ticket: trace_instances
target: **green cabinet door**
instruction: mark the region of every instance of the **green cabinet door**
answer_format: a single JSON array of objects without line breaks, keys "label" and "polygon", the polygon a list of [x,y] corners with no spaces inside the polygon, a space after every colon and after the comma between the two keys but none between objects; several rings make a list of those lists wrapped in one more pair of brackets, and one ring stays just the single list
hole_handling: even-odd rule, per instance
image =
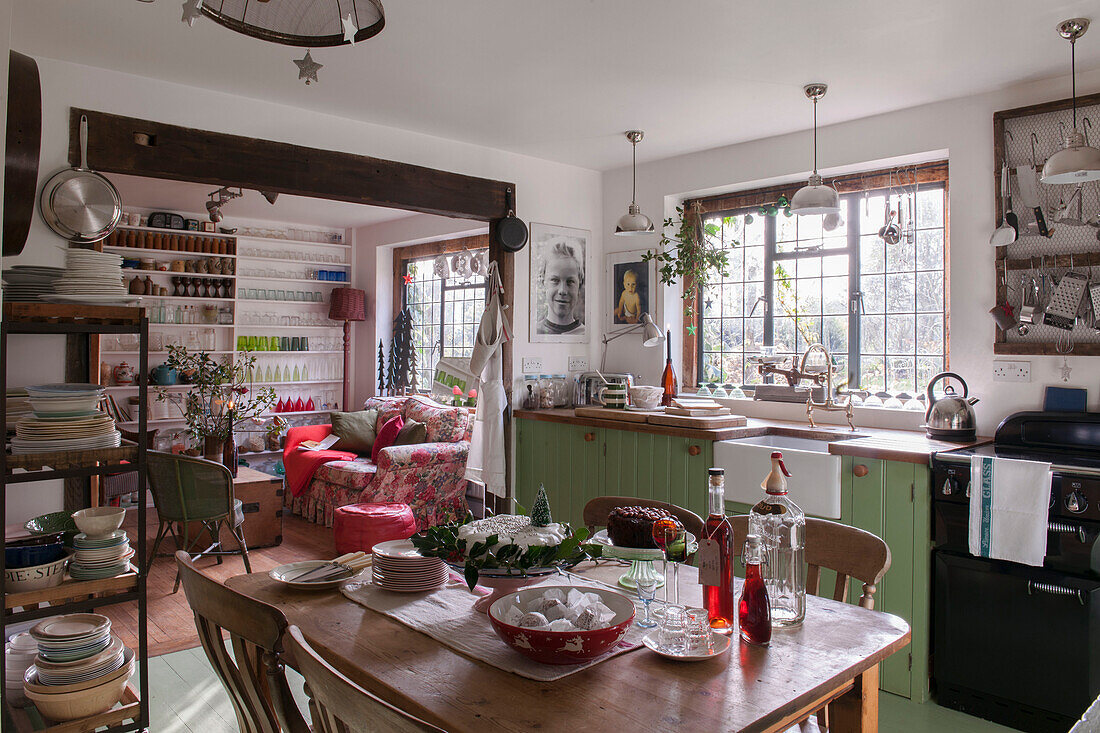
[{"label": "green cabinet door", "polygon": [[516,476],[515,495],[518,503],[529,510],[533,503],[541,482],[546,488],[555,520],[568,522],[575,527],[583,526],[582,515],[585,502],[599,494],[601,481],[600,439],[601,429],[535,420],[519,419],[516,423]]}]

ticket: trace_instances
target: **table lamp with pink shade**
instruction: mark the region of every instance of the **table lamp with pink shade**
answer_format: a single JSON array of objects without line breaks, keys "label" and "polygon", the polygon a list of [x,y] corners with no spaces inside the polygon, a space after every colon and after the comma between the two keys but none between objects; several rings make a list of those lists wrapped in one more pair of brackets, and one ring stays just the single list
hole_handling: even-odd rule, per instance
[{"label": "table lamp with pink shade", "polygon": [[366,320],[364,290],[347,287],[339,287],[332,290],[328,317],[333,320],[343,321],[343,349],[344,359],[343,382],[343,409],[347,411],[350,401],[350,386],[349,382],[350,362],[350,322]]}]

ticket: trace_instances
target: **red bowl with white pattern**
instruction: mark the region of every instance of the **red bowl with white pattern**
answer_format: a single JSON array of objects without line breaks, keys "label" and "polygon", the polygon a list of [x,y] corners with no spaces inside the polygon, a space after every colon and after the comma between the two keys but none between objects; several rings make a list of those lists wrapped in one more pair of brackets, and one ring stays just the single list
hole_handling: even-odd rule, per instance
[{"label": "red bowl with white pattern", "polygon": [[[598,658],[619,643],[633,622],[635,615],[635,606],[630,597],[610,589],[569,586],[539,586],[523,589],[499,599],[490,606],[488,615],[493,628],[498,637],[515,650],[536,661],[548,664],[575,664]],[[524,610],[551,588],[557,588],[567,595],[571,589],[594,593],[615,613],[607,627],[586,631],[553,631],[524,628],[505,623],[502,619],[507,608],[514,605]]]}]

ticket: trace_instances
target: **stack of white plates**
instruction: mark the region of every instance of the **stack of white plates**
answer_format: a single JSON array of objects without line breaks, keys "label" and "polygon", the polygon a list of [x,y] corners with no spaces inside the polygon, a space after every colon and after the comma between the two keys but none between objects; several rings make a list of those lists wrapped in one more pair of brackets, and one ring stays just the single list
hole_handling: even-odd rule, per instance
[{"label": "stack of white plates", "polygon": [[6,285],[4,292],[4,301],[40,301],[40,296],[53,294],[55,281],[65,272],[65,268],[40,266],[17,265],[3,271],[3,279]]},{"label": "stack of white plates", "polygon": [[134,300],[129,294],[123,282],[121,270],[122,256],[115,254],[82,249],[70,249],[67,253],[67,265],[64,274],[54,282],[55,295],[43,298],[55,302],[120,303]]},{"label": "stack of white plates", "polygon": [[91,384],[50,384],[27,387],[28,400],[34,414],[20,418],[16,424],[16,435],[11,442],[13,453],[47,453],[65,451],[78,451],[117,447],[121,444],[121,436],[112,418],[97,409],[104,388]]},{"label": "stack of white plates", "polygon": [[119,669],[124,664],[126,647],[121,640],[111,634],[111,622],[107,617],[97,614],[69,614],[48,619],[35,626],[30,632],[38,644],[38,652],[34,664],[37,670],[37,681],[43,685],[67,685],[96,679]]},{"label": "stack of white plates", "polygon": [[25,700],[23,692],[23,680],[26,670],[33,665],[37,651],[37,641],[28,633],[24,632],[13,636],[5,646],[5,677],[4,702],[14,705],[22,704]]},{"label": "stack of white plates", "polygon": [[84,533],[77,534],[72,541],[75,553],[69,567],[70,576],[76,580],[90,580],[116,576],[128,570],[130,560],[136,552],[129,546],[128,536],[124,530],[118,529],[103,537],[90,538]]},{"label": "stack of white plates", "polygon": [[32,414],[32,408],[25,389],[19,388],[8,389],[6,396],[6,414],[7,426],[9,431],[13,430],[19,420]]},{"label": "stack of white plates", "polygon": [[372,579],[374,584],[389,591],[410,593],[434,590],[441,587],[448,581],[449,569],[440,558],[422,556],[409,540],[395,540],[376,544],[372,551]]}]

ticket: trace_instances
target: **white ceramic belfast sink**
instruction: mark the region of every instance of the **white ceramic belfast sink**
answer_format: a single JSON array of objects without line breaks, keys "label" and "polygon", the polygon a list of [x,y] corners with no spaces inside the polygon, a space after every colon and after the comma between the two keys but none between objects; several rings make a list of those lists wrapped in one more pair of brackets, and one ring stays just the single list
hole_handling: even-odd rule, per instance
[{"label": "white ceramic belfast sink", "polygon": [[753,437],[720,441],[714,444],[714,464],[726,472],[725,500],[753,505],[765,495],[760,485],[771,469],[770,456],[773,451],[782,451],[784,464],[792,475],[788,480],[789,497],[808,515],[839,520],[841,513],[841,457],[829,454],[827,443],[855,436],[830,436],[817,439],[779,435],[765,435]]}]

